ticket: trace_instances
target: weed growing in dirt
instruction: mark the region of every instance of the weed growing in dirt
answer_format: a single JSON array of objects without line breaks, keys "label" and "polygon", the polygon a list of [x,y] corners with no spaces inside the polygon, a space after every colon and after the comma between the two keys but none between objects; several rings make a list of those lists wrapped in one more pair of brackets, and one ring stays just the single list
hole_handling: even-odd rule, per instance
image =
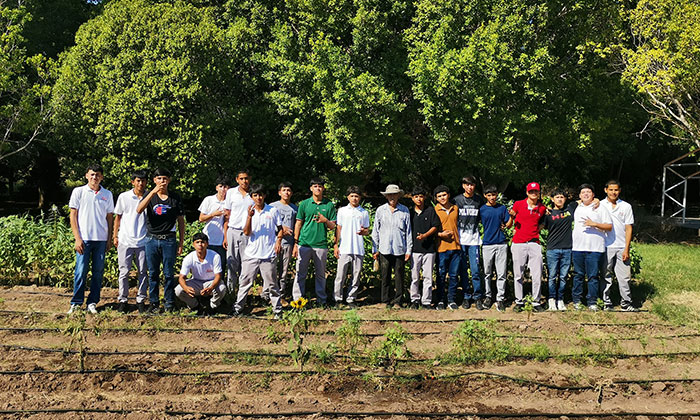
[{"label": "weed growing in dirt", "polygon": [[527,314],[527,320],[530,321],[531,316],[534,310],[533,302],[533,298],[531,295],[527,295],[524,300],[525,300],[524,306],[523,309]]},{"label": "weed growing in dirt", "polygon": [[275,344],[282,342],[284,338],[282,334],[278,331],[272,325],[268,325],[266,331],[265,336],[265,340],[270,343]]},{"label": "weed growing in dirt", "polygon": [[308,300],[302,297],[297,300],[291,302],[292,310],[285,312],[282,317],[282,322],[288,327],[291,334],[288,347],[291,356],[295,363],[303,370],[303,366],[310,356],[309,348],[304,347],[303,343],[305,336],[308,332],[311,326],[318,323],[318,318],[308,313],[305,309]]},{"label": "weed growing in dirt", "polygon": [[578,331],[580,352],[570,355],[562,355],[558,359],[579,362],[591,362],[599,364],[610,364],[619,354],[623,353],[618,340],[615,336],[611,335],[600,338],[590,338],[584,335],[583,330]]},{"label": "weed growing in dirt", "polygon": [[312,358],[322,364],[327,364],[332,363],[335,359],[336,353],[338,352],[338,348],[332,343],[325,344],[315,343],[310,346],[309,349]]},{"label": "weed growing in dirt", "polygon": [[86,346],[86,338],[85,334],[86,320],[85,312],[79,310],[70,315],[65,325],[62,329],[62,333],[70,337],[70,341],[67,350],[72,348],[74,343],[78,344],[79,354],[79,363],[81,372],[85,370]]},{"label": "weed growing in dirt", "polygon": [[494,329],[495,321],[485,321],[467,320],[461,324],[453,334],[451,351],[446,354],[443,358],[445,362],[472,364],[484,361],[504,361],[513,355],[519,353],[519,345],[513,341],[512,337],[504,338],[497,335]]},{"label": "weed growing in dirt", "polygon": [[345,351],[350,356],[353,361],[356,361],[368,344],[368,340],[366,336],[362,335],[361,328],[361,319],[357,311],[353,309],[344,315],[344,322],[336,331],[336,341],[338,349]]},{"label": "weed growing in dirt", "polygon": [[394,323],[394,326],[387,329],[384,335],[384,340],[379,347],[371,351],[370,356],[370,365],[378,367],[391,367],[394,371],[399,359],[410,357],[411,354],[405,343],[412,338],[398,323]]}]

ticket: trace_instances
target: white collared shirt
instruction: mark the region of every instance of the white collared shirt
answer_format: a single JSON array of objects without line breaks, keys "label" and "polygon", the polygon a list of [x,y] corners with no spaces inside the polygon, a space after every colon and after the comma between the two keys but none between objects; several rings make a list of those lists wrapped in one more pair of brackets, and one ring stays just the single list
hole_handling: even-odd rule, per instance
[{"label": "white collared shirt", "polygon": [[[224,236],[223,228],[224,222],[224,214],[220,216],[214,217],[208,220],[203,229],[202,232],[206,234],[209,238],[208,245],[220,246],[223,244]],[[216,195],[206,196],[202,202],[198,210],[203,214],[208,215],[218,210],[226,210],[226,199],[222,200],[223,201],[218,200]]]},{"label": "white collared shirt", "polygon": [[245,226],[248,208],[254,204],[254,202],[248,193],[241,194],[239,186],[235,188],[231,188],[227,191],[225,203],[225,208],[230,211],[228,227],[230,228],[242,230]]},{"label": "white collared shirt", "polygon": [[350,203],[348,205],[339,209],[337,213],[337,225],[341,227],[341,233],[339,247],[339,253],[345,255],[364,255],[364,237],[356,233],[363,228],[369,228],[370,222],[369,213],[363,207],[353,207]]},{"label": "white collared shirt", "polygon": [[634,225],[634,220],[633,211],[630,204],[620,199],[618,199],[614,208],[611,202],[607,198],[601,202],[600,205],[605,207],[611,215],[613,229],[606,234],[606,246],[610,248],[624,248],[626,245],[626,233],[625,229],[626,225]]},{"label": "white collared shirt", "polygon": [[132,189],[128,191],[121,193],[117,199],[117,203],[114,209],[114,213],[121,216],[118,237],[120,245],[130,248],[139,248],[145,246],[147,232],[145,211],[139,214],[136,210],[141,200]]},{"label": "white collared shirt", "polygon": [[612,223],[610,214],[604,206],[599,206],[596,210],[592,203],[588,205],[579,204],[574,213],[574,226],[572,236],[572,250],[586,252],[605,252],[605,244],[606,232],[594,227],[586,226],[585,223],[586,219],[590,219],[595,222],[606,224]]},{"label": "white collared shirt", "polygon": [[251,232],[248,243],[245,249],[245,253],[248,258],[267,260],[275,258],[276,254],[274,248],[278,230],[282,225],[283,222],[277,209],[265,203],[263,210],[256,209],[251,221]]},{"label": "white collared shirt", "polygon": [[192,275],[192,279],[203,281],[209,281],[214,279],[215,275],[222,272],[221,259],[218,253],[208,249],[204,261],[200,261],[196,251],[189,253],[183,260],[180,274],[186,277],[191,273]]},{"label": "white collared shirt", "polygon": [[102,187],[97,191],[92,190],[87,184],[80,187],[76,187],[72,192],[69,204],[69,208],[78,210],[78,226],[81,237],[83,241],[107,241],[109,237],[108,226],[106,216],[114,212],[114,204],[112,192]]}]

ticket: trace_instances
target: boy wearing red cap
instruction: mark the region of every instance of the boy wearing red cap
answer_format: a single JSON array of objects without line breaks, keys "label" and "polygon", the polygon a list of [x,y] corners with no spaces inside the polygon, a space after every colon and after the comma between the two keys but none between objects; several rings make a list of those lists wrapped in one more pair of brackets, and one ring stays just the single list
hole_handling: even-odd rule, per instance
[{"label": "boy wearing red cap", "polygon": [[514,203],[510,213],[514,220],[515,232],[512,241],[511,250],[513,261],[513,267],[516,298],[514,312],[523,311],[524,305],[523,276],[525,268],[529,268],[532,284],[533,310],[537,312],[544,310],[540,304],[541,295],[540,295],[543,260],[539,236],[540,225],[546,212],[546,208],[540,200],[540,185],[536,182],[531,182],[526,186],[527,198]]}]

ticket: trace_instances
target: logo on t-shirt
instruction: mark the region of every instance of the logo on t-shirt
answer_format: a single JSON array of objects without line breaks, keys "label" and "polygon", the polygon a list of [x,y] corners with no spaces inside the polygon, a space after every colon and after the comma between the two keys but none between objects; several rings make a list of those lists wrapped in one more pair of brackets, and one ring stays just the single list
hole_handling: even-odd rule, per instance
[{"label": "logo on t-shirt", "polygon": [[158,204],[153,207],[153,212],[157,215],[163,215],[167,213],[167,212],[171,207],[171,206],[164,204]]}]

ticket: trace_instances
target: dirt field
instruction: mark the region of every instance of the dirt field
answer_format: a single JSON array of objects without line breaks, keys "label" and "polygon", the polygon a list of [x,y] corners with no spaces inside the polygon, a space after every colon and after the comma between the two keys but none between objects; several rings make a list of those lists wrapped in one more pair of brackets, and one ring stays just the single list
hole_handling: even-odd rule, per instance
[{"label": "dirt field", "polygon": [[[249,318],[121,315],[102,306],[98,316],[67,317],[68,291],[50,288],[18,287],[2,290],[0,334],[2,357],[0,369],[0,417],[5,418],[122,418],[135,419],[237,417],[349,418],[494,417],[570,418],[576,417],[695,418],[700,415],[700,330],[667,325],[650,313],[521,313],[471,310],[437,311],[398,309],[388,310],[378,305],[359,308],[361,330],[367,342],[352,361],[346,352],[335,349],[338,330],[347,311],[314,309],[309,311],[319,319],[306,336],[304,346],[311,347],[311,356],[302,371],[288,354],[289,333],[283,324],[266,317],[264,308],[256,308]],[[478,320],[497,340],[527,351],[485,361],[454,361],[453,334],[465,319]],[[370,363],[370,354],[385,341],[384,333],[399,324],[410,336],[405,345],[411,354],[383,367]],[[117,290],[104,289],[101,303],[112,305]]]}]

